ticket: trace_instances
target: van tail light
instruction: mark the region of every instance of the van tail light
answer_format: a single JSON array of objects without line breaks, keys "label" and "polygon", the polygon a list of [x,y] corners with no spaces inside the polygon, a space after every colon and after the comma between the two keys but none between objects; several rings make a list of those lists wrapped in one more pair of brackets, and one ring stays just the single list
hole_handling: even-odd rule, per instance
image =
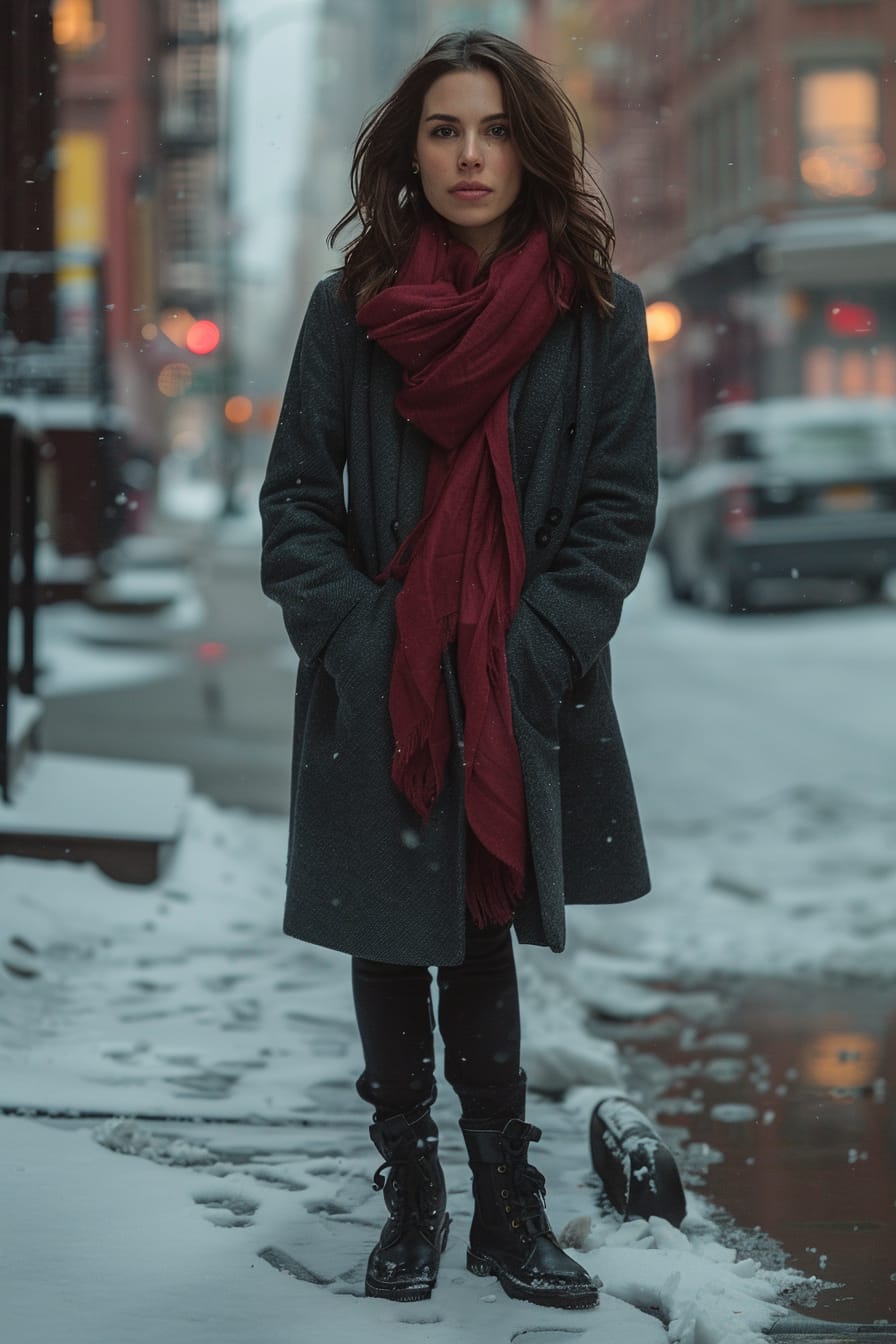
[{"label": "van tail light", "polygon": [[731,485],[723,492],[723,528],[730,535],[741,535],[750,531],[755,519],[755,500],[753,492],[748,485]]}]

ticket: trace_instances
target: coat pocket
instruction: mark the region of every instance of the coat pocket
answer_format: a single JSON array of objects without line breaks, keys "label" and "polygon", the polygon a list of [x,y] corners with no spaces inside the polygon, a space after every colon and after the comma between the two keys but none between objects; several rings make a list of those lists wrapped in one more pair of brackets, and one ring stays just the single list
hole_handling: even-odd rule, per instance
[{"label": "coat pocket", "polygon": [[523,598],[520,603],[508,633],[507,644],[508,675],[514,700],[519,711],[531,725],[548,738],[556,739],[561,705],[572,684],[571,662],[568,653],[559,640]]},{"label": "coat pocket", "polygon": [[394,601],[400,586],[397,580],[389,580],[381,586],[371,585],[371,592],[356,603],[334,632],[323,653],[323,666],[335,685],[338,700],[337,721],[342,727],[350,729],[363,717],[369,718],[370,714],[387,712],[388,686],[394,640]]}]

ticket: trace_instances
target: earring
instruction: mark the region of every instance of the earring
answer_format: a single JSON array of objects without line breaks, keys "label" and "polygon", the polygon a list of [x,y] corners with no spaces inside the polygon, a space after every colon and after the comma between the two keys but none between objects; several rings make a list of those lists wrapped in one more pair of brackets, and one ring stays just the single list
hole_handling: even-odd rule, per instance
[{"label": "earring", "polygon": [[419,167],[416,163],[412,163],[411,168],[411,172],[415,175],[419,174]]}]

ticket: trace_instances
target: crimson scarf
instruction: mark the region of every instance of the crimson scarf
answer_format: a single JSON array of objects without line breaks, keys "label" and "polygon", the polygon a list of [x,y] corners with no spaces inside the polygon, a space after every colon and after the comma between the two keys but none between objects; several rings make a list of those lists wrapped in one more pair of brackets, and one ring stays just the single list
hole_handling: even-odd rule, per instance
[{"label": "crimson scarf", "polygon": [[[519,248],[496,258],[484,279],[475,281],[480,262],[473,249],[453,239],[438,221],[420,227],[396,283],[361,306],[356,319],[403,369],[403,385],[394,402],[399,413],[432,442],[422,516],[379,580],[395,577],[403,581],[395,604],[396,634],[388,703],[395,741],[391,779],[425,821],[441,789],[452,738],[441,660],[447,646],[456,641],[458,680],[464,708],[465,809],[467,820],[467,904],[476,926],[508,923],[523,892],[527,833],[521,765],[512,726],[505,642],[524,579],[525,555],[509,454],[508,405],[510,382],[543,341],[559,310],[570,305],[575,279],[567,263],[552,264],[545,232],[534,230]],[[558,275],[559,295],[551,284]]]}]

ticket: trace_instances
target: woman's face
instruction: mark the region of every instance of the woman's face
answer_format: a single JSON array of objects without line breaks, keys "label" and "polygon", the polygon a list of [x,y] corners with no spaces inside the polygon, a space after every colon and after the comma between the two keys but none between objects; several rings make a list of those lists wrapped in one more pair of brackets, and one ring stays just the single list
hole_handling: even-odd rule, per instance
[{"label": "woman's face", "polygon": [[480,257],[499,242],[507,213],[520,193],[523,167],[511,136],[500,80],[489,69],[448,73],[435,80],[425,95],[417,134],[415,160],[419,168],[421,188],[430,206],[446,221],[453,235],[474,248]]}]

